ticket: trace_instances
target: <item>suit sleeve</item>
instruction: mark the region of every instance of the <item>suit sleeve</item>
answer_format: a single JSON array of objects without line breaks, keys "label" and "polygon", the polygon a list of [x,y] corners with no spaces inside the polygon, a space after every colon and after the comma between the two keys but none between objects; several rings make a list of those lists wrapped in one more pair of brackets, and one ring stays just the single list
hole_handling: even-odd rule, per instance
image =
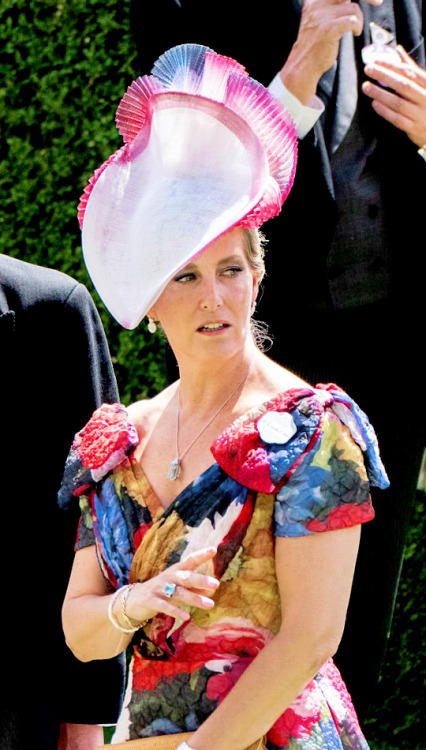
[{"label": "suit sleeve", "polygon": [[[118,391],[107,342],[100,318],[90,294],[84,286],[79,283],[68,298],[66,306],[70,320],[75,319],[76,345],[80,347],[80,355],[84,358],[78,361],[79,374],[86,380],[85,390],[88,398],[91,402],[91,413],[103,403],[110,403],[118,400]],[[73,324],[69,329],[73,330]],[[79,328],[81,333],[78,337]]]},{"label": "suit sleeve", "polygon": [[[61,337],[61,345],[57,348],[58,371],[62,372],[61,395],[68,449],[76,432],[89,419],[93,412],[101,403],[116,401],[118,397],[117,387],[106,339],[99,315],[88,291],[83,285],[79,284],[74,287],[63,306],[60,330],[55,330],[54,337]],[[59,711],[61,722],[96,724],[115,724],[121,705],[124,679],[124,661],[122,656],[110,660],[80,663],[66,646],[60,652],[62,681]],[[78,502],[75,508],[59,512],[62,529],[59,534],[63,540],[67,539],[67,557],[62,555],[64,573],[68,576],[72,561],[74,543],[78,522]],[[66,452],[59,468],[63,470]]]}]

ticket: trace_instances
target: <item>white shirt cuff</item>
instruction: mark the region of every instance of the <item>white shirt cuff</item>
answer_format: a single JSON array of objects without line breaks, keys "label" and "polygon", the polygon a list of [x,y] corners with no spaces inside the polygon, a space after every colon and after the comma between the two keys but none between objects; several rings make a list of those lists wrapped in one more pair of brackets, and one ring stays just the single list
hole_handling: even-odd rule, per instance
[{"label": "white shirt cuff", "polygon": [[321,115],[324,110],[324,105],[319,97],[314,96],[309,105],[303,105],[296,96],[293,95],[284,85],[278,72],[268,88],[269,92],[276,98],[280,100],[282,104],[290,113],[293,119],[299,139],[303,139],[313,127]]}]

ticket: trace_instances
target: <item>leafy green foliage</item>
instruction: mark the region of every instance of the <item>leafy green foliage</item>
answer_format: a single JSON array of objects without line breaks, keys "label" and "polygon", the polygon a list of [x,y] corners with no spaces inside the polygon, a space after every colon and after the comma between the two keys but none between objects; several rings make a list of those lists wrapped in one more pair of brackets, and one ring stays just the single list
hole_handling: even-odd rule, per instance
[{"label": "leafy green foliage", "polygon": [[[125,403],[152,395],[165,385],[162,338],[148,334],[143,324],[134,331],[124,331],[110,317],[95,294],[82,262],[76,210],[78,199],[93,172],[122,142],[113,122],[115,110],[126,88],[138,73],[135,50],[128,27],[128,3],[111,0],[0,0],[0,32],[2,41],[0,91],[1,132],[0,191],[0,252],[66,272],[87,285],[92,292],[102,316],[116,370],[122,399]],[[426,614],[425,504],[423,495],[419,500],[411,527],[394,622],[376,708],[364,729],[372,750],[420,750],[425,743],[421,730],[426,702],[425,690]]]},{"label": "leafy green foliage", "polygon": [[424,730],[426,695],[426,552],[424,541],[426,537],[426,502],[424,493],[418,493],[410,529],[396,605],[392,630],[389,641],[387,656],[380,681],[376,708],[368,722],[364,726],[365,733],[370,742],[372,750],[421,750],[425,747]]},{"label": "leafy green foliage", "polygon": [[[64,271],[85,284],[94,292],[82,261],[79,230],[76,214],[78,200],[93,172],[122,142],[114,123],[115,110],[126,88],[137,75],[135,50],[128,26],[127,2],[88,0],[1,0],[0,32],[3,43],[0,106],[2,126],[0,177],[1,204],[0,215],[0,251],[27,261]],[[135,331],[124,331],[113,321],[94,294],[104,323],[117,372],[122,400],[127,402],[152,395],[164,386],[165,380],[161,338],[148,335],[143,325]]]}]

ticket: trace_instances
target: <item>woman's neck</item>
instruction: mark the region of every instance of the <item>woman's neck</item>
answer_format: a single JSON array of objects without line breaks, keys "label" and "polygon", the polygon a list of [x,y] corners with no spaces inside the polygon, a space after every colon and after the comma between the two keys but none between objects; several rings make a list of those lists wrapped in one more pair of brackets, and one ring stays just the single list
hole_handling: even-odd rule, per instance
[{"label": "woman's neck", "polygon": [[199,417],[203,414],[210,414],[229,398],[230,401],[233,395],[239,393],[245,384],[249,376],[251,377],[256,368],[256,362],[262,356],[253,343],[243,351],[228,359],[212,360],[207,363],[196,363],[180,358],[179,363],[180,381],[179,388],[180,408],[182,415],[196,413]]}]

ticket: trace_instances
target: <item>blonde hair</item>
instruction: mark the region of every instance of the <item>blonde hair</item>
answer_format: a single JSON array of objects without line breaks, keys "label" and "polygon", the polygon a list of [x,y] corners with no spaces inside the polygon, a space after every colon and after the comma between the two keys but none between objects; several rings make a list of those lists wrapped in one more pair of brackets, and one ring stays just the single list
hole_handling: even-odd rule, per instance
[{"label": "blonde hair", "polygon": [[262,232],[257,228],[242,227],[244,246],[247,259],[252,270],[257,275],[260,284],[265,274],[265,265],[264,260],[266,239]]},{"label": "blonde hair", "polygon": [[[242,227],[243,234],[244,250],[251,269],[256,276],[260,285],[265,273],[265,264],[264,260],[266,239],[263,233],[257,228],[252,228]],[[251,330],[256,346],[262,351],[266,351],[271,348],[273,342],[273,338],[269,331],[267,324],[261,321],[255,320],[251,318]]]}]

